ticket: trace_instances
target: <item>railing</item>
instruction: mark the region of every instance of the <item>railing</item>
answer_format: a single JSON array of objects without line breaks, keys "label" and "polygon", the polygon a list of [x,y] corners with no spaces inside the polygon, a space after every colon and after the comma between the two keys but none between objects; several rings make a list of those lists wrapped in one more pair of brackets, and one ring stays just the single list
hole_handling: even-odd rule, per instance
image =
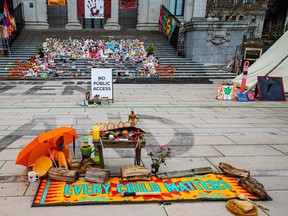
[{"label": "railing", "polygon": [[180,31],[180,28],[183,28],[183,26],[181,22],[164,6],[162,4],[160,7],[160,14],[158,26],[162,31],[164,35],[168,38],[168,40],[175,48],[176,49],[179,56],[183,56],[184,54],[184,49],[182,37],[182,31]]}]

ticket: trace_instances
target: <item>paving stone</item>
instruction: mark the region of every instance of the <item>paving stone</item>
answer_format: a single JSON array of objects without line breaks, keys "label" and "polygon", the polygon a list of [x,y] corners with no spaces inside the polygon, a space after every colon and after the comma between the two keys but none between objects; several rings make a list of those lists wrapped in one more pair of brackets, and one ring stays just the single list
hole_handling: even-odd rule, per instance
[{"label": "paving stone", "polygon": [[259,134],[259,136],[258,136],[254,134],[246,134],[241,136],[235,135],[227,135],[227,137],[233,141],[238,144],[287,144],[288,136],[288,134],[282,134],[276,135],[270,134],[264,133],[266,134]]},{"label": "paving stone", "polygon": [[281,123],[277,123],[273,124],[274,123],[269,123],[265,122],[267,123],[257,124],[250,124],[253,125],[253,126],[258,128],[265,127],[273,127],[281,129],[285,129],[284,128],[288,129],[288,125],[287,123],[285,124]]},{"label": "paving stone", "polygon": [[257,179],[263,185],[268,192],[269,194],[270,192],[271,191],[277,191],[288,190],[288,177],[275,176],[269,177],[271,176],[258,176],[253,178]]},{"label": "paving stone", "polygon": [[225,162],[235,167],[243,169],[252,171],[253,170],[277,170],[288,169],[288,156],[250,156],[248,157],[209,157],[208,159],[213,165],[218,167],[218,166],[220,162]]},{"label": "paving stone", "polygon": [[223,156],[220,153],[211,146],[196,146],[194,145],[191,149],[183,154],[180,155],[183,157],[204,157],[219,156]]},{"label": "paving stone", "polygon": [[214,146],[215,150],[216,149],[220,152],[225,156],[259,156],[264,155],[262,156],[269,155],[285,155],[282,153],[272,148],[267,145],[227,145],[223,146]]},{"label": "paving stone", "polygon": [[22,150],[20,149],[5,149],[0,152],[0,156],[1,160],[14,161],[17,159],[18,153]]},{"label": "paving stone", "polygon": [[234,128],[253,128],[253,126],[249,124],[245,124],[241,123],[237,124],[236,123],[234,124],[230,122],[231,123],[215,124],[210,124],[212,123],[206,124],[208,123],[204,124],[196,124],[194,123],[193,125],[198,128],[225,128],[229,127]]},{"label": "paving stone", "polygon": [[40,183],[40,179],[39,179],[35,182],[29,183],[28,181],[28,177],[27,177],[28,187],[25,193],[25,196],[31,196],[35,197],[36,194]]},{"label": "paving stone", "polygon": [[272,124],[274,123],[278,125],[279,124],[283,124],[288,123],[286,121],[278,118],[268,118],[264,116],[262,118],[260,117],[257,118],[245,117],[242,116],[241,118],[226,118],[228,117],[220,118],[203,118],[203,120],[210,124],[229,124],[233,123],[246,124],[251,124],[255,125],[260,124]]},{"label": "paving stone", "polygon": [[270,145],[271,147],[276,149],[282,152],[287,155],[288,153],[288,144],[284,145]]},{"label": "paving stone", "polygon": [[0,183],[0,197],[21,196],[23,196],[27,188],[28,184],[29,183]]},{"label": "paving stone", "polygon": [[0,161],[0,170],[1,168],[5,162],[6,161]]},{"label": "paving stone", "polygon": [[288,133],[288,128],[281,128],[281,130]]},{"label": "paving stone", "polygon": [[6,137],[6,136],[11,134],[11,131],[0,131],[0,136],[2,136]]},{"label": "paving stone", "polygon": [[225,201],[219,201],[215,202],[207,201],[200,202],[194,201],[196,202],[180,203],[173,203],[170,205],[164,205],[164,207],[167,213],[167,215],[176,216],[199,215],[204,216],[231,216],[235,215],[231,213],[227,210]]},{"label": "paving stone", "polygon": [[4,131],[10,126],[8,125],[4,125],[3,121],[2,119],[1,122],[3,125],[0,125],[0,131],[4,130],[2,131]]},{"label": "paving stone", "polygon": [[14,176],[27,175],[29,169],[24,166],[20,165],[16,165],[15,162],[16,161],[6,161],[2,167],[1,166],[0,172],[0,176],[9,176],[13,175]]},{"label": "paving stone", "polygon": [[19,139],[15,141],[11,144],[8,146],[6,147],[9,148],[13,148],[13,149],[17,148],[21,148],[21,149],[23,148],[33,140],[35,138],[31,139],[26,139],[20,138],[22,139]]},{"label": "paving stone", "polygon": [[[269,196],[274,200],[270,201],[258,201],[260,202],[258,203],[263,205],[271,211],[268,212],[270,216],[274,215],[284,215],[282,216],[287,215],[288,210],[287,199],[288,195],[288,191],[286,190],[279,190],[275,191],[269,191]],[[259,216],[266,216],[265,212],[264,214],[259,208]]]},{"label": "paving stone", "polygon": [[225,136],[216,136],[218,135],[213,136],[209,135],[210,136],[204,136],[194,135],[194,144],[197,145],[215,145],[219,144],[224,145],[235,144],[234,142],[229,139]]},{"label": "paving stone", "polygon": [[7,216],[32,215],[44,215],[49,214],[49,216],[70,215],[82,215],[84,211],[88,215],[94,215],[96,211],[98,215],[105,215],[113,209],[112,213],[116,215],[135,216],[144,216],[151,215],[166,216],[165,210],[158,204],[135,204],[131,205],[127,204],[119,205],[86,205],[63,207],[59,206],[49,207],[43,207],[39,208],[35,207],[31,207],[34,197],[30,196],[24,197],[9,197],[5,198],[0,196],[0,212],[3,216]]}]

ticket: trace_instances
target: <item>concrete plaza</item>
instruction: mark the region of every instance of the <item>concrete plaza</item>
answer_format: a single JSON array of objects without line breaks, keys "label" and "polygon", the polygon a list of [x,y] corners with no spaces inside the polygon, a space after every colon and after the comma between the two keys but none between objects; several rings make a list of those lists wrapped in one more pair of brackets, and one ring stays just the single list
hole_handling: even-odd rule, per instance
[{"label": "concrete plaza", "polygon": [[[250,170],[251,176],[262,182],[273,201],[259,202],[270,209],[269,215],[281,216],[287,215],[288,209],[287,201],[288,193],[288,106],[287,102],[266,102],[256,101],[252,102],[222,101],[216,100],[217,86],[221,80],[214,80],[213,84],[114,84],[114,102],[109,106],[84,107],[77,104],[85,98],[85,93],[90,87],[89,80],[20,80],[0,80],[0,215],[6,216],[47,215],[113,215],[142,216],[146,215],[169,216],[195,215],[204,216],[227,216],[232,215],[226,208],[226,201],[180,202],[163,205],[156,203],[112,205],[94,205],[59,207],[31,207],[39,182],[29,183],[27,179],[28,168],[14,164],[20,150],[39,134],[51,129],[62,126],[74,127],[79,137],[76,142],[77,148],[75,159],[80,157],[79,147],[82,142],[84,134],[88,133],[96,122],[111,122],[127,121],[131,108],[141,117],[137,126],[148,132],[146,149],[142,151],[142,161],[146,167],[150,167],[150,159],[146,153],[157,146],[166,145],[172,148],[173,155],[172,159],[167,161],[167,166],[161,166],[160,171],[186,170],[193,168],[210,166],[214,171],[218,171],[219,162],[225,162],[242,169]],[[104,149],[106,168],[116,173],[121,166],[133,164],[133,152],[129,150],[122,150]],[[259,208],[259,215],[266,215]]]}]

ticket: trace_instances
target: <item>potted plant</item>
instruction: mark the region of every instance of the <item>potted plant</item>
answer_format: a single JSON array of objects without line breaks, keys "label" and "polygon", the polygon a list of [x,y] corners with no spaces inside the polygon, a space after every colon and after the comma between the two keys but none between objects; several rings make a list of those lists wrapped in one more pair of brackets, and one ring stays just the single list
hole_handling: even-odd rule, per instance
[{"label": "potted plant", "polygon": [[166,159],[171,157],[171,148],[163,146],[160,146],[155,152],[151,152],[147,155],[151,157],[152,162],[151,166],[152,170],[152,173],[156,174],[159,170],[160,165],[163,163],[165,166],[166,164]]},{"label": "potted plant", "polygon": [[36,49],[38,50],[38,55],[39,53],[41,59],[42,58],[44,57],[44,52],[43,51],[44,49],[42,44],[38,44],[40,45],[37,45]]},{"label": "potted plant", "polygon": [[154,54],[155,48],[154,44],[150,43],[146,46],[146,48],[145,49],[147,53],[147,56],[152,55]]},{"label": "potted plant", "polygon": [[88,142],[88,137],[86,136],[85,135],[84,140],[83,144],[80,146],[80,150],[81,152],[82,158],[85,158],[89,156],[87,155],[90,155],[92,151],[92,144],[91,146]]}]

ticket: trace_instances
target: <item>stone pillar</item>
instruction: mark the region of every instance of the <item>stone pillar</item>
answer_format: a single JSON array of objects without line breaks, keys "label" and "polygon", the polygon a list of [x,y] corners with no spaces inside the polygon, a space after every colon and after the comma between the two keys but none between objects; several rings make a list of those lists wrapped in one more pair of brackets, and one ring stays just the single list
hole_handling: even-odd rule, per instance
[{"label": "stone pillar", "polygon": [[105,24],[104,27],[105,30],[120,30],[121,28],[119,24],[119,0],[111,0],[111,18],[108,19]]},{"label": "stone pillar", "polygon": [[136,26],[137,30],[159,30],[158,26],[158,22],[160,10],[160,5],[162,4],[162,0],[138,0],[138,21]]},{"label": "stone pillar", "polygon": [[77,1],[75,0],[67,0],[67,8],[68,20],[66,25],[66,29],[82,29],[82,26],[79,21],[77,17]]},{"label": "stone pillar", "polygon": [[33,29],[36,27],[34,27],[36,23],[36,5],[35,0],[33,1],[26,0],[22,0],[23,4],[23,10],[26,12],[24,13],[25,27],[27,29]]},{"label": "stone pillar", "polygon": [[193,16],[194,8],[194,0],[188,0],[190,1],[185,1],[184,12],[183,20],[185,23],[191,21]]},{"label": "stone pillar", "polygon": [[149,3],[148,5],[149,1],[150,0],[145,0],[147,1],[138,1],[138,21],[136,27],[139,31],[140,30],[146,27],[148,23],[149,7],[148,9]]},{"label": "stone pillar", "polygon": [[192,16],[192,20],[204,20],[206,15],[207,0],[194,0],[193,3],[194,1]]},{"label": "stone pillar", "polygon": [[35,3],[36,11],[36,18],[35,29],[48,29],[49,27],[47,13],[47,5],[46,1],[37,1],[36,5]]}]

